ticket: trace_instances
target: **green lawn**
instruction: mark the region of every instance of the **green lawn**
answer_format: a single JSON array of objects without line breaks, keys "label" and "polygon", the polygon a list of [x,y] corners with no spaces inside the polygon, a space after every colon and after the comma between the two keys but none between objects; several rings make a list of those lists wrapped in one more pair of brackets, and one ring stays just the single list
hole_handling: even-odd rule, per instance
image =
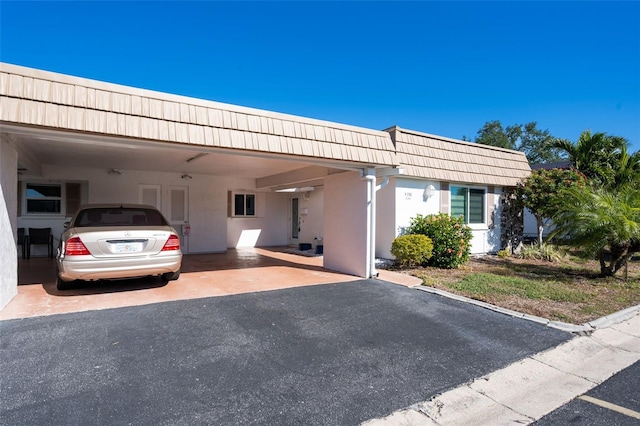
[{"label": "green lawn", "polygon": [[422,279],[423,284],[520,312],[555,320],[577,324],[581,324],[626,308],[640,304],[640,260],[637,259],[630,263],[628,281],[623,279],[623,273],[616,277],[602,278],[597,276],[599,269],[595,262],[582,259],[568,257],[559,262],[536,261],[511,258],[502,259],[496,256],[485,256],[477,259],[472,259],[463,267],[453,270],[445,270],[434,268],[423,268],[413,269],[408,272]]}]

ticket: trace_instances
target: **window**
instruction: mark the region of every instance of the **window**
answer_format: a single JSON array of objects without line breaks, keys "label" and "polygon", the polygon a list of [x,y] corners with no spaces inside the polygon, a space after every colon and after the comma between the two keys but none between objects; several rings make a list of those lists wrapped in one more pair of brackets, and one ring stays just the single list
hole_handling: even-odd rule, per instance
[{"label": "window", "polygon": [[167,226],[167,223],[158,210],[152,209],[119,207],[121,208],[88,208],[81,211],[76,218],[74,224],[75,227],[96,227],[119,226]]},{"label": "window", "polygon": [[77,212],[83,201],[83,184],[78,182],[61,182],[57,183],[45,182],[30,182],[18,181],[18,196],[20,201],[18,204],[18,216],[27,215],[60,215],[64,214],[70,216]]},{"label": "window", "polygon": [[467,224],[481,224],[485,223],[485,190],[483,189],[451,186],[451,216],[463,216]]},{"label": "window", "polygon": [[236,193],[234,196],[234,216],[255,216],[256,197],[255,194],[243,194]]},{"label": "window", "polygon": [[61,213],[62,195],[62,185],[58,184],[44,184],[26,183],[26,209],[27,213],[52,213],[57,214]]}]

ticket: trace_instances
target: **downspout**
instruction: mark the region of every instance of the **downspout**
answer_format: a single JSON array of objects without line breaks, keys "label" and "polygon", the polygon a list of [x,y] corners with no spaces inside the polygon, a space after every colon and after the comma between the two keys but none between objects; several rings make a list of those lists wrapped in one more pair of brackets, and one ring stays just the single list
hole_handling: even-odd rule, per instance
[{"label": "downspout", "polygon": [[376,174],[371,174],[371,169],[362,169],[360,178],[367,181],[367,219],[368,225],[366,243],[366,261],[367,267],[366,274],[367,278],[376,278],[378,274],[375,267],[376,229],[376,192],[386,186],[389,181],[389,177],[385,176],[382,183],[376,186]]}]

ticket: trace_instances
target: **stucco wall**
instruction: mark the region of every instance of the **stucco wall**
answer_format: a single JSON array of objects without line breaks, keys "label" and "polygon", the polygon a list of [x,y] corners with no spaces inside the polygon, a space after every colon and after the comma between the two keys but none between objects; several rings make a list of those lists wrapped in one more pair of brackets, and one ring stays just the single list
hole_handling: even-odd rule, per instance
[{"label": "stucco wall", "polygon": [[396,220],[395,195],[397,180],[391,177],[388,185],[378,191],[376,195],[376,203],[377,207],[376,214],[376,257],[381,258],[392,258],[390,251],[391,244],[397,233]]},{"label": "stucco wall", "polygon": [[[440,186],[439,182],[418,179],[392,178],[388,186],[378,191],[378,215],[377,219],[379,231],[376,240],[376,257],[393,258],[390,252],[391,245],[394,239],[403,232],[404,228],[408,226],[412,218],[419,214],[425,215],[438,213],[440,204]],[[433,185],[436,193],[430,197],[425,197],[425,190],[429,185]]]},{"label": "stucco wall", "polygon": [[287,245],[287,196],[281,193],[257,192],[252,192],[253,180],[238,180],[228,179],[229,190],[256,194],[256,217],[227,217],[227,248],[266,246],[278,246]]},{"label": "stucco wall", "polygon": [[[441,193],[443,186],[440,182],[417,179],[399,178],[392,178],[388,186],[378,192],[378,209],[376,245],[376,256],[384,258],[394,258],[389,251],[394,238],[401,234],[404,228],[409,225],[412,218],[419,214],[426,215],[439,213],[441,209],[441,199],[445,194]],[[471,254],[477,254],[495,252],[500,250],[500,206],[501,187],[483,187],[487,190],[486,199],[486,210],[487,224],[472,225]],[[429,184],[435,187],[435,195],[426,198],[425,190]],[[450,213],[450,207],[448,202],[444,213]]]},{"label": "stucco wall", "polygon": [[[253,185],[253,180],[193,174],[191,179],[181,179],[179,174],[128,170],[120,170],[121,175],[109,175],[106,169],[93,169],[77,167],[44,166],[43,171],[46,182],[62,182],[69,181],[82,182],[85,189],[83,202],[94,203],[112,202],[123,203],[139,203],[139,184],[159,185],[161,192],[161,203],[166,216],[169,187],[188,187],[188,194],[190,235],[186,237],[185,252],[198,253],[225,252],[228,247],[236,247],[243,232],[245,236],[257,229],[261,230],[257,245],[286,245],[286,220],[287,198],[281,194],[267,193],[257,193],[260,199],[258,217],[251,219],[227,218],[227,200],[228,192],[241,188],[250,191]],[[18,218],[18,226],[29,227],[51,227],[55,239],[62,233],[66,215],[33,216],[24,215]],[[31,255],[38,256],[46,255],[46,248],[35,246]],[[25,178],[26,182],[39,180]]]},{"label": "stucco wall", "polygon": [[[396,236],[408,226],[413,218],[418,214],[426,215],[438,213],[440,204],[440,182],[411,179],[405,179],[401,178],[397,180],[395,195],[396,195],[396,202],[395,206],[396,212]],[[425,190],[429,185],[433,185],[435,189],[434,195],[427,197],[425,194]]]},{"label": "stucco wall", "polygon": [[191,227],[191,233],[188,239],[190,253],[224,252],[227,248],[226,240],[227,236],[227,188],[228,184],[224,178],[199,175],[193,175],[193,179],[189,180],[189,220]]},{"label": "stucco wall", "polygon": [[16,218],[17,210],[17,151],[5,141],[0,140],[0,271],[0,310],[17,294],[17,251],[16,246],[17,224]]},{"label": "stucco wall", "polygon": [[367,189],[366,182],[362,181],[356,171],[331,175],[325,177],[324,212],[324,267],[330,269],[364,277],[367,269],[366,252],[367,218],[366,219]]}]

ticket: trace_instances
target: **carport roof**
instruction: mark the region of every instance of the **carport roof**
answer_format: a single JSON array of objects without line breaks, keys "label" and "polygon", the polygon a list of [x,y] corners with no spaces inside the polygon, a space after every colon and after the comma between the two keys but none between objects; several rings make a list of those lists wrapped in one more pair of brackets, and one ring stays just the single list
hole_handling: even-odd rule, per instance
[{"label": "carport roof", "polygon": [[283,155],[304,158],[344,161],[368,166],[393,165],[396,150],[386,132],[238,106],[135,88],[76,77],[4,63],[0,63],[0,94],[2,101],[0,120],[5,123],[68,131],[85,132],[97,135],[131,138],[187,145]]},{"label": "carport roof", "polygon": [[179,150],[190,149],[192,154],[167,166],[178,169],[204,153],[237,154],[270,160],[250,163],[238,156],[219,156],[206,162],[198,161],[200,169],[183,171],[204,173],[224,163],[228,169],[241,165],[266,185],[277,169],[281,173],[292,173],[305,167],[319,176],[326,173],[307,167],[311,165],[340,168],[353,168],[401,166],[406,176],[443,181],[505,186],[513,186],[531,171],[523,153],[393,127],[384,131],[380,131],[313,119],[107,83],[4,63],[0,63],[0,121],[5,138],[22,137],[23,146],[29,145],[25,135],[40,132],[39,139],[47,138],[55,144],[38,145],[43,159],[50,159],[56,154],[54,146],[75,143],[75,147],[94,150],[94,159],[101,164],[112,150],[144,144],[154,150],[145,154],[148,164],[160,164]]}]

